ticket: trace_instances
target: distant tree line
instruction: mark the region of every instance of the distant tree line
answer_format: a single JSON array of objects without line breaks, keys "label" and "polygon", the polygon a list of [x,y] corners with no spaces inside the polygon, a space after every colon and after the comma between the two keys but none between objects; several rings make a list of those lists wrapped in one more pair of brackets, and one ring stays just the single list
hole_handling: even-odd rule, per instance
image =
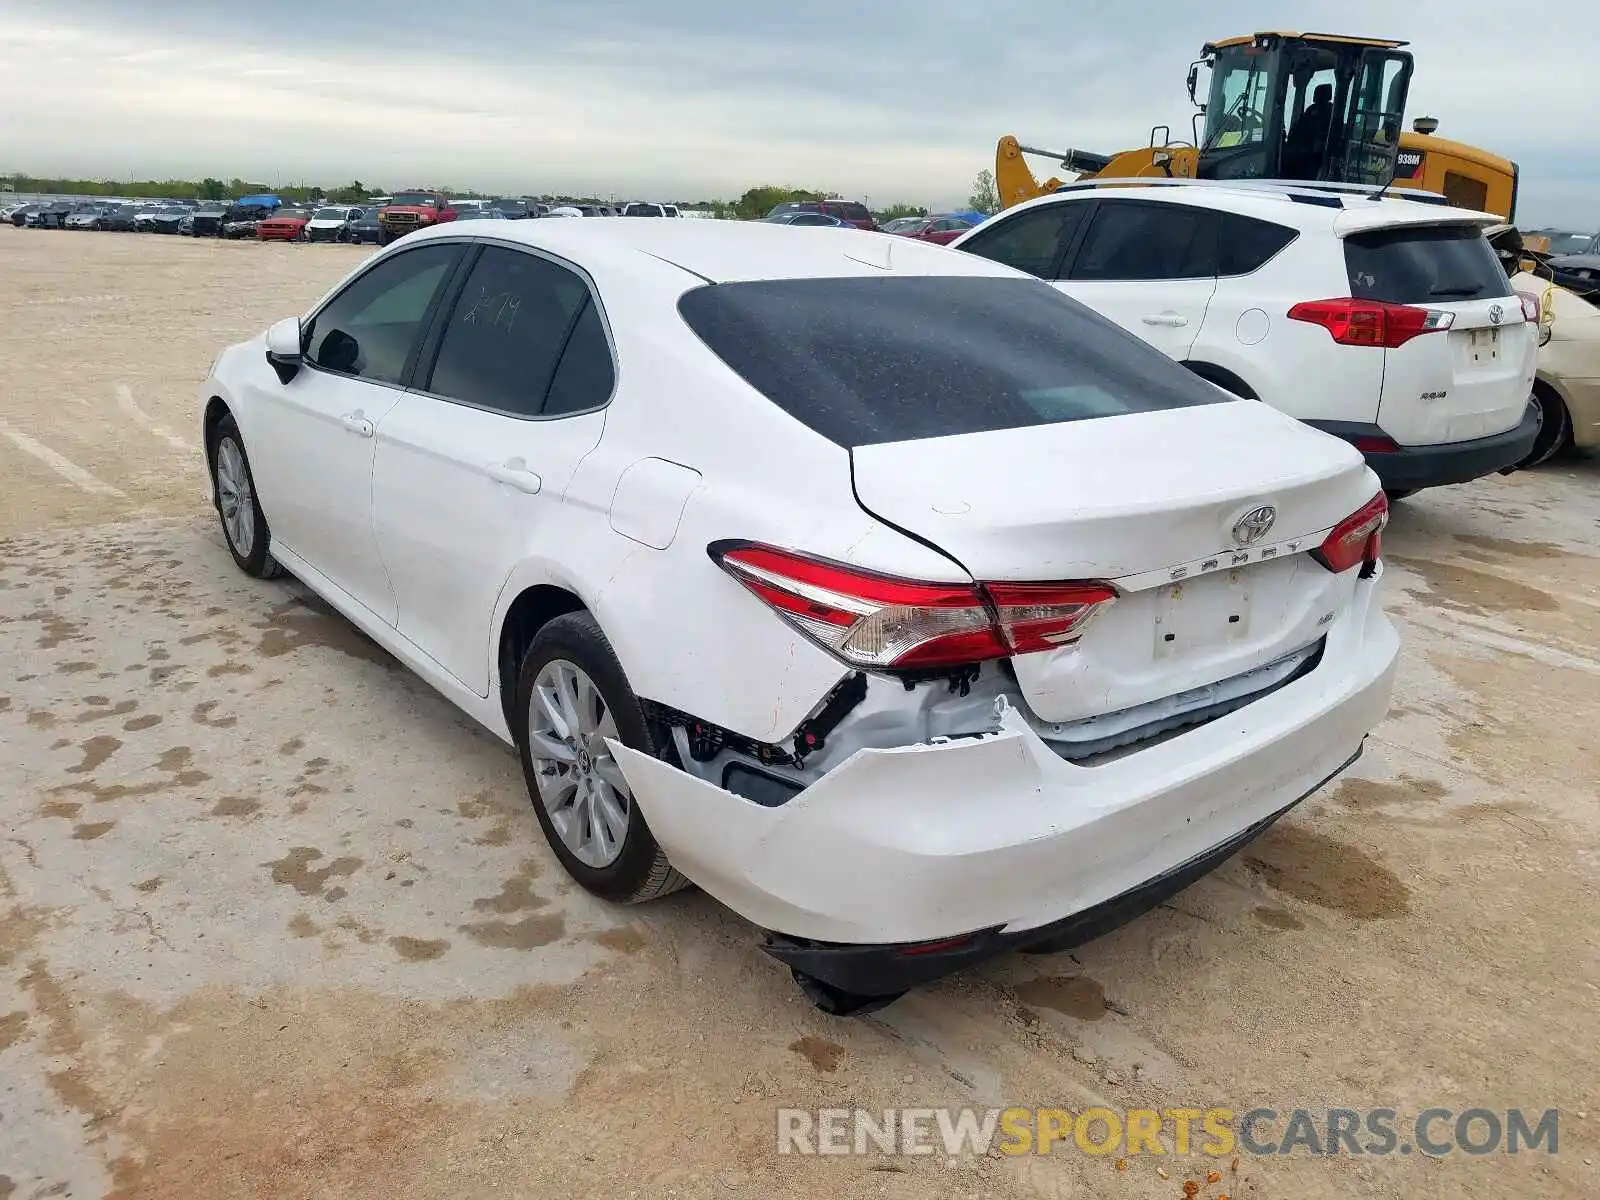
[{"label": "distant tree line", "polygon": [[[331,189],[316,185],[259,182],[235,178],[225,181],[210,177],[199,180],[67,179],[16,174],[0,176],[0,185],[17,192],[72,195],[211,200],[228,200],[259,193],[274,193],[290,203],[357,203],[372,195],[388,194],[385,189],[359,180]],[[677,208],[708,212],[720,218],[759,219],[780,203],[842,198],[834,191],[763,184],[746,190],[737,200],[676,201]],[[897,203],[874,212],[879,221],[928,214],[927,207]],[[529,194],[529,198],[554,203],[607,204],[608,198]],[[438,189],[459,198],[491,198],[497,194],[445,187]]]}]

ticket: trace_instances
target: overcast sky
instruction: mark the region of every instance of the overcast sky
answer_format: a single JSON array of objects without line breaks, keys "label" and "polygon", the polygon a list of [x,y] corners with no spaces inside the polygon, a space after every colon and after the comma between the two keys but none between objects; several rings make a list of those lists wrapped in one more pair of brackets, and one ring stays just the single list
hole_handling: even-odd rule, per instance
[{"label": "overcast sky", "polygon": [[211,176],[332,184],[356,177],[391,189],[433,183],[493,190],[672,198],[731,197],[757,182],[823,187],[879,204],[901,200],[945,206],[963,199],[1005,132],[1035,145],[1108,151],[1145,143],[1154,123],[1188,131],[1185,71],[1203,41],[1295,21],[1302,28],[1409,39],[1418,58],[1408,113],[1437,115],[1443,134],[1506,154],[1523,167],[1519,221],[1600,228],[1600,27],[1579,0],[1503,2],[1456,0],[1450,4],[1139,0],[1091,4],[1046,0],[738,0],[340,0],[219,3],[215,0],[5,0],[0,7],[0,171],[101,176]]}]

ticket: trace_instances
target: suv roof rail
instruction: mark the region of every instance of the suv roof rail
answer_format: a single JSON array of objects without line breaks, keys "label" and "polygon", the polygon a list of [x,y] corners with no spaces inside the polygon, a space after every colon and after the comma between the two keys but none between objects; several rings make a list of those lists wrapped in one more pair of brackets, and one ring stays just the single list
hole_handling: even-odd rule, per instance
[{"label": "suv roof rail", "polygon": [[1055,194],[1114,187],[1175,187],[1251,191],[1283,196],[1287,198],[1353,196],[1373,199],[1392,198],[1431,204],[1448,205],[1449,199],[1441,193],[1416,189],[1389,190],[1376,188],[1372,185],[1340,182],[1259,179],[1211,180],[1176,178],[1117,177],[1073,182],[1056,187]]}]

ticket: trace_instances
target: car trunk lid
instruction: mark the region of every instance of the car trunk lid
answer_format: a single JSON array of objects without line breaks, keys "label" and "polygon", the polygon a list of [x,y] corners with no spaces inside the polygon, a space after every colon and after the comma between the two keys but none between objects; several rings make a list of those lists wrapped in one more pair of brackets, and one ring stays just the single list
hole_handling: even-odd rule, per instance
[{"label": "car trunk lid", "polygon": [[1068,723],[1120,711],[1262,668],[1312,643],[1349,602],[1356,571],[1334,575],[1309,555],[1333,526],[1373,498],[1378,486],[1353,449],[1257,403],[1241,401],[973,434],[855,447],[852,456],[857,498],[867,512],[940,549],[982,582],[1100,580],[1114,585],[1119,597],[1097,612],[1075,644],[1012,659],[1019,686],[1034,715],[1046,723]]}]

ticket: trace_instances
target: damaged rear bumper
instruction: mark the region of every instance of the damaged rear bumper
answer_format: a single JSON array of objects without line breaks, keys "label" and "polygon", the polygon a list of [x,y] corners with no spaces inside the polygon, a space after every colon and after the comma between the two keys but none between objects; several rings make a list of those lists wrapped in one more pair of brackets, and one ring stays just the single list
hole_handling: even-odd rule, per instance
[{"label": "damaged rear bumper", "polygon": [[[660,761],[613,743],[618,762],[658,842],[679,870],[734,911],[776,935],[771,950],[793,966],[848,990],[872,958],[911,961],[909,983],[935,977],[999,950],[1059,935],[1075,917],[1096,937],[1108,915],[1125,918],[1208,870],[1348,764],[1388,708],[1399,638],[1377,603],[1375,580],[1359,587],[1353,605],[1327,631],[1326,649],[1316,669],[1241,709],[1100,766],[1079,766],[1060,758],[1015,709],[1006,708],[993,732],[888,749],[861,749],[781,807],[763,807]],[[970,936],[972,944],[942,953],[896,954],[907,945]]]},{"label": "damaged rear bumper", "polygon": [[[1252,824],[1219,845],[1119,895],[1039,928],[1010,931],[997,927],[956,938],[896,945],[840,945],[775,934],[768,935],[764,950],[793,969],[843,992],[864,996],[894,995],[1011,950],[1063,952],[1106,934],[1169,899],[1232,857],[1328,780],[1324,779],[1284,808]],[[1360,757],[1361,747],[1328,777],[1332,779]]]}]

